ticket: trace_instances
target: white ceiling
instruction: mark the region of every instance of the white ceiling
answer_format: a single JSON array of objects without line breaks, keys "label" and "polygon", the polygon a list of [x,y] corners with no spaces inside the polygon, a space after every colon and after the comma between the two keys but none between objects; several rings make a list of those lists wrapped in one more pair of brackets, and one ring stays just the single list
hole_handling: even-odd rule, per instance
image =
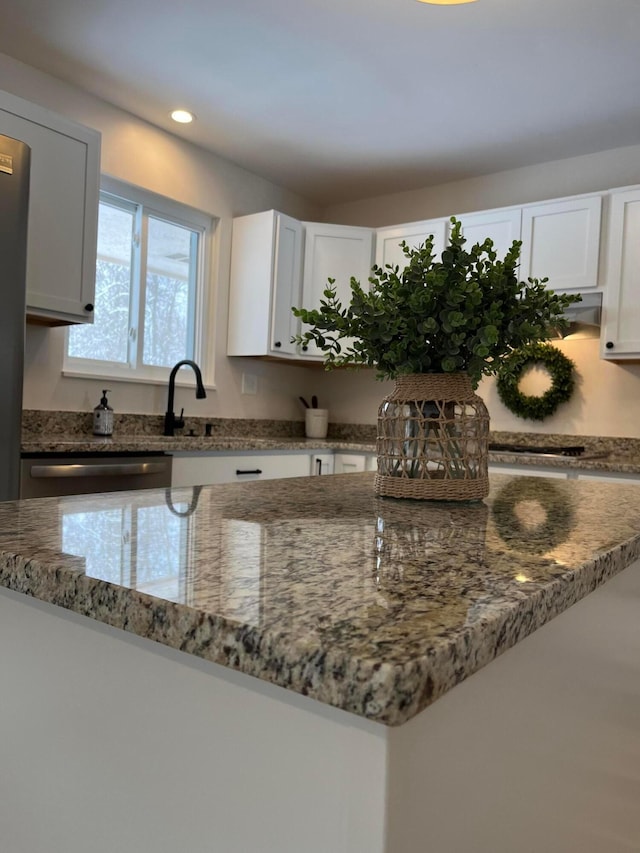
[{"label": "white ceiling", "polygon": [[[77,85],[153,123],[170,130],[319,203],[334,203],[419,187],[622,146],[640,144],[640,0],[485,0],[454,7],[433,6],[409,0],[52,0],[1,0],[0,51]],[[196,124],[180,129],[166,117],[174,106],[190,108],[198,117]]]}]

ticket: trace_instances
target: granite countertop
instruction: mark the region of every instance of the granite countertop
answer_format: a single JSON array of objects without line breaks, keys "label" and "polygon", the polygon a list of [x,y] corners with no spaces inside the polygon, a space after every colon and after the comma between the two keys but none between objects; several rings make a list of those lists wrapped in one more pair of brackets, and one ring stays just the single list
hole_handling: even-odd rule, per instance
[{"label": "granite countertop", "polygon": [[580,470],[607,473],[617,473],[633,475],[640,474],[640,455],[636,452],[609,452],[600,457],[587,455],[583,457],[561,456],[537,454],[513,453],[502,451],[489,451],[489,462],[523,466],[547,467],[553,469]]},{"label": "granite countertop", "polygon": [[230,451],[239,452],[260,450],[271,451],[309,451],[319,449],[371,452],[375,453],[375,443],[356,440],[332,439],[313,439],[302,437],[216,435],[210,436],[170,436],[142,434],[118,435],[111,437],[99,437],[90,435],[62,434],[22,438],[21,453],[105,453],[159,452],[173,453],[182,452],[213,452]]},{"label": "granite countertop", "polygon": [[[151,452],[182,453],[199,452],[291,451],[311,451],[315,450],[376,453],[375,441],[343,438],[311,439],[303,437],[229,435],[219,434],[208,437],[200,435],[167,437],[162,435],[136,434],[122,434],[107,438],[74,434],[48,434],[24,437],[21,446],[22,453],[128,453]],[[580,457],[561,457],[502,452],[490,452],[489,458],[491,462],[517,465],[632,474],[640,474],[640,453],[635,446],[631,449],[621,449],[614,446],[611,450],[602,450],[603,455],[599,458],[597,448],[594,456]]]},{"label": "granite countertop", "polygon": [[476,504],[429,503],[375,497],[372,473],[223,485],[0,503],[0,583],[4,586],[242,672],[389,726],[405,723],[440,696],[640,556],[640,505],[638,485],[492,475],[490,497]]}]

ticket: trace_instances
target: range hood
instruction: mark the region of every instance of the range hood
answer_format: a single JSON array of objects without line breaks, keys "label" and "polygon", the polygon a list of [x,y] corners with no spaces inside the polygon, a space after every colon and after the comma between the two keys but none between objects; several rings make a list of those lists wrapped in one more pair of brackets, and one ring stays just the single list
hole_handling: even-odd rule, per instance
[{"label": "range hood", "polygon": [[569,328],[558,336],[565,337],[579,333],[588,336],[599,336],[602,307],[602,293],[587,293],[582,295],[582,301],[569,305],[562,316],[569,322]]}]

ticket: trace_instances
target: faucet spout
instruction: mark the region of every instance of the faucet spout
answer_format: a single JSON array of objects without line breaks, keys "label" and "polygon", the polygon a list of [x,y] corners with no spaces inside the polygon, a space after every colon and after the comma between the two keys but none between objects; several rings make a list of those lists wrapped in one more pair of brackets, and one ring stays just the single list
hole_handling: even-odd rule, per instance
[{"label": "faucet spout", "polygon": [[184,365],[191,367],[195,373],[196,381],[196,398],[201,399],[206,398],[206,392],[203,384],[201,372],[199,366],[192,360],[185,359],[178,362],[172,369],[169,377],[167,411],[165,415],[164,430],[164,436],[173,436],[175,428],[180,428],[184,427],[184,421],[182,418],[182,411],[179,418],[176,418],[173,410],[174,406],[175,386],[176,375],[179,369]]}]

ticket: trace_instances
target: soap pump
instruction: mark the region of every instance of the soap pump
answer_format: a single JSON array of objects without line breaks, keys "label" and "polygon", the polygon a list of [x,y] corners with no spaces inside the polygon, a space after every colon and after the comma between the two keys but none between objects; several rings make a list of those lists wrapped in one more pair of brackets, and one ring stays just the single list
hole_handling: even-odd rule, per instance
[{"label": "soap pump", "polygon": [[101,397],[100,402],[93,410],[93,434],[103,436],[111,436],[113,432],[114,413],[106,396],[110,389],[106,389],[102,391],[103,396]]}]

